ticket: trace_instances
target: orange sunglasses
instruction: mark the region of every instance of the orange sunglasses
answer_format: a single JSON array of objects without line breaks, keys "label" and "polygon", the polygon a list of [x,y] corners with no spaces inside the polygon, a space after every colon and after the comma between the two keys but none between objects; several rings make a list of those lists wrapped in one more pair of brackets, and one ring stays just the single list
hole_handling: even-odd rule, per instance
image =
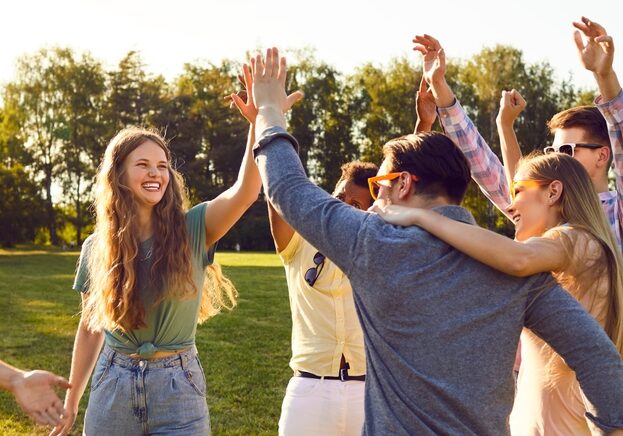
[{"label": "orange sunglasses", "polygon": [[517,194],[516,188],[519,187],[526,189],[532,189],[544,186],[550,183],[545,181],[531,180],[513,180],[511,187],[511,198],[513,202]]},{"label": "orange sunglasses", "polygon": [[[389,181],[396,179],[403,173],[401,172],[393,172],[384,175],[372,177],[368,178],[368,182],[370,193],[373,199],[376,201],[378,194],[381,184],[378,182],[386,180]],[[412,181],[418,181],[417,176],[410,174]],[[383,186],[389,187],[387,184]]]}]

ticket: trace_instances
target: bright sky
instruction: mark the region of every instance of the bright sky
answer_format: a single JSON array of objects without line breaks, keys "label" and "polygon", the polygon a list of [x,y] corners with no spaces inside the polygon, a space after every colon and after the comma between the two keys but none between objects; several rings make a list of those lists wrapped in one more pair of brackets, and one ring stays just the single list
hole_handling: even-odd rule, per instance
[{"label": "bright sky", "polygon": [[347,0],[317,0],[313,1],[281,0],[258,1],[248,0],[167,0],[20,0],[3,3],[3,22],[0,26],[0,39],[4,47],[0,62],[0,83],[5,83],[14,77],[15,60],[21,55],[54,45],[68,46],[78,51],[88,50],[108,68],[113,68],[129,50],[139,50],[149,70],[170,79],[179,74],[185,62],[208,61],[217,63],[223,58],[243,59],[247,50],[275,45],[282,49],[315,47],[317,57],[347,73],[365,62],[385,63],[393,57],[403,55],[416,56],[411,50],[411,39],[415,33],[429,33],[441,41],[448,57],[468,58],[484,47],[502,43],[522,49],[527,62],[549,61],[560,79],[573,75],[573,83],[578,86],[593,86],[592,75],[579,67],[572,38],[572,21],[584,15],[602,24],[613,37],[618,49],[615,59],[615,68],[623,79],[623,0],[524,0],[502,1],[416,0],[406,1],[386,0],[370,2]]}]

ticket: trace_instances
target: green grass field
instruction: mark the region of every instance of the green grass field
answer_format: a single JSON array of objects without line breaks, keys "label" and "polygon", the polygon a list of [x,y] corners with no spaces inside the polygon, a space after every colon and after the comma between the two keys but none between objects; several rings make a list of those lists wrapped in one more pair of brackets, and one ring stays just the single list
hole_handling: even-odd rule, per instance
[{"label": "green grass field", "polygon": [[[208,389],[208,398],[213,434],[222,435],[276,434],[282,396],[291,373],[288,364],[290,349],[290,332],[291,324],[284,272],[277,255],[265,253],[218,253],[216,259],[236,285],[240,294],[238,307],[232,312],[220,314],[199,327],[196,342],[206,374]],[[33,369],[46,369],[68,378],[74,336],[79,320],[79,296],[71,287],[78,252],[64,252],[48,249],[25,248],[12,250],[0,250],[0,359],[19,367]],[[35,435],[47,434],[46,428],[34,426],[15,404],[9,394],[0,391],[0,435],[30,434]],[[88,398],[88,387],[81,403],[81,411],[72,434],[81,434],[83,417]]]}]

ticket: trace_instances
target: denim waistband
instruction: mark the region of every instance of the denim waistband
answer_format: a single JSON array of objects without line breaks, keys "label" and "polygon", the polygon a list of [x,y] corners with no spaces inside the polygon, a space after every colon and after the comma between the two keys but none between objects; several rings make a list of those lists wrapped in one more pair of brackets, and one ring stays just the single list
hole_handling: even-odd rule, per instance
[{"label": "denim waistband", "polygon": [[197,349],[194,345],[189,349],[173,355],[151,360],[137,359],[116,351],[106,344],[101,353],[109,362],[125,368],[145,367],[156,368],[168,368],[181,366],[183,369],[187,366],[189,361],[197,356]]}]

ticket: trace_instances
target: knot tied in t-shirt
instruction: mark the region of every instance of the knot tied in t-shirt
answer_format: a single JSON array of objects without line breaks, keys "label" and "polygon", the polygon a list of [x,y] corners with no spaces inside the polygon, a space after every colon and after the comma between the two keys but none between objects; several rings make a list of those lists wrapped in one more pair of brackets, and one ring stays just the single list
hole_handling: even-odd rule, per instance
[{"label": "knot tied in t-shirt", "polygon": [[156,346],[154,346],[154,344],[150,342],[145,342],[136,351],[138,355],[144,358],[150,358],[157,350]]}]

